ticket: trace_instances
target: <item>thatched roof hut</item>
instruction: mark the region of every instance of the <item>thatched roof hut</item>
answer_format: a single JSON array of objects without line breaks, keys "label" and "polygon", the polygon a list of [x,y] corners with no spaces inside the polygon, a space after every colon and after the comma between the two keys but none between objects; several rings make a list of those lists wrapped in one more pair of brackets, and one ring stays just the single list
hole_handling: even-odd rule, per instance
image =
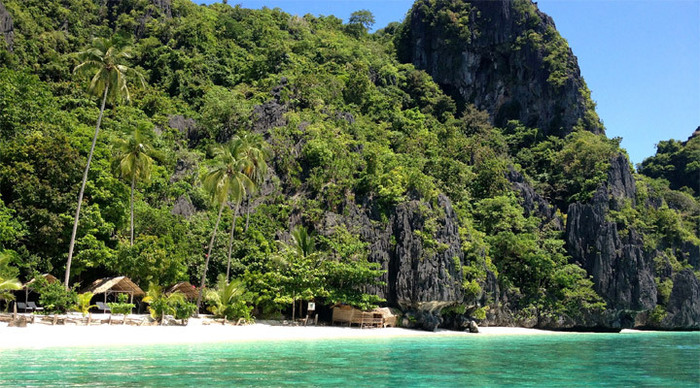
[{"label": "thatched roof hut", "polygon": [[[50,284],[58,281],[58,279],[54,276],[50,274],[46,273],[44,274],[38,275],[42,277]],[[34,278],[29,281],[23,285],[23,289],[27,289],[38,279]]]},{"label": "thatched roof hut", "polygon": [[[23,284],[22,290],[24,291],[24,301],[25,305],[29,300],[30,293],[34,292],[31,286],[36,282],[37,278],[36,277]],[[60,281],[56,277],[50,274],[46,273],[38,276],[44,277],[49,284]],[[20,289],[15,294],[19,302]]]},{"label": "thatched roof hut", "polygon": [[165,294],[171,294],[178,291],[185,295],[188,300],[194,300],[198,298],[199,293],[195,286],[188,282],[180,282],[165,289]]},{"label": "thatched roof hut", "polygon": [[134,283],[127,277],[121,276],[122,277],[104,278],[96,280],[89,286],[81,291],[84,292],[91,292],[95,294],[104,294],[105,302],[107,299],[107,295],[114,294],[124,293],[130,295],[130,301],[133,302],[133,296],[140,297],[145,295],[145,293],[139,286]]},{"label": "thatched roof hut", "polygon": [[349,326],[355,324],[361,327],[383,327],[396,326],[396,315],[388,308],[376,308],[371,311],[363,311],[348,305],[338,304],[333,307],[332,320],[332,324],[346,324]]}]

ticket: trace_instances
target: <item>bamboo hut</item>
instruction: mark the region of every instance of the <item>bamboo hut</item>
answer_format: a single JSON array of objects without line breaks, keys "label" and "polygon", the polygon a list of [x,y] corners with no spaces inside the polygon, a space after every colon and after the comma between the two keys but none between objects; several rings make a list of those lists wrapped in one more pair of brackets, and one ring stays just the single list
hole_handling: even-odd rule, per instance
[{"label": "bamboo hut", "polygon": [[180,282],[166,288],[165,293],[167,295],[171,294],[178,291],[185,295],[185,298],[191,301],[196,300],[199,293],[195,286],[194,286],[188,282]]},{"label": "bamboo hut", "polygon": [[123,293],[128,294],[130,298],[130,303],[133,303],[133,297],[141,297],[145,295],[144,291],[127,277],[121,276],[122,277],[104,278],[96,280],[89,286],[80,292],[91,292],[96,295],[99,294],[104,294],[104,301],[106,304],[108,296]]},{"label": "bamboo hut", "polygon": [[[32,284],[38,279],[34,278],[29,281],[23,285],[22,289],[24,292],[24,301],[25,307],[29,300],[29,295],[33,292],[31,289]],[[54,276],[50,274],[46,273],[44,274],[38,275],[42,277],[50,284],[51,284],[58,281],[58,279]]]},{"label": "bamboo hut", "polygon": [[371,311],[363,311],[348,305],[341,305],[343,304],[333,306],[332,320],[332,324],[347,324],[348,326],[357,325],[362,328],[367,327],[387,327],[396,325],[396,315],[393,314],[389,308],[377,308]]}]

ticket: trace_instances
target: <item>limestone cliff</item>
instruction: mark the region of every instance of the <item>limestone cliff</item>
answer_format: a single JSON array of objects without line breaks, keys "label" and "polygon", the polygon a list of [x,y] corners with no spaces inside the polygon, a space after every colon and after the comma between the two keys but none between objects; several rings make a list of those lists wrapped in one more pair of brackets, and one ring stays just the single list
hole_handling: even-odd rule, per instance
[{"label": "limestone cliff", "polygon": [[0,0],[0,33],[3,37],[10,51],[12,51],[14,42],[14,32],[13,21],[12,16]]},{"label": "limestone cliff", "polygon": [[625,200],[634,201],[636,188],[627,160],[622,154],[612,160],[608,181],[602,185],[588,204],[576,203],[569,205],[566,230],[568,249],[573,259],[591,275],[595,284],[595,289],[606,301],[611,309],[645,310],[653,308],[656,304],[657,298],[653,270],[653,257],[643,251],[643,241],[637,232],[632,229],[623,234],[618,230],[617,225],[605,218],[611,209],[619,210],[619,204]]},{"label": "limestone cliff", "polygon": [[576,58],[563,38],[559,35],[551,18],[537,9],[536,5],[526,0],[462,1],[442,2],[431,0],[419,0],[414,5],[396,42],[400,58],[426,71],[449,93],[464,103],[473,103],[478,108],[489,112],[492,122],[499,126],[510,120],[518,120],[530,127],[537,127],[545,134],[566,135],[579,123],[592,132],[603,133],[603,128],[594,111],[587,87],[581,76]]}]

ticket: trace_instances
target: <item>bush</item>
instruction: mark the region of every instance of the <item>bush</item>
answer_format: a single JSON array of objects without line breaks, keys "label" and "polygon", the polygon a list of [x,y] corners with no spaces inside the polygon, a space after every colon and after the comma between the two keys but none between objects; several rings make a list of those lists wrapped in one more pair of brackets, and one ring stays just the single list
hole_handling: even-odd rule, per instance
[{"label": "bush", "polygon": [[39,302],[44,308],[44,314],[61,314],[65,313],[78,303],[77,294],[74,289],[66,289],[61,283],[57,281],[50,283],[42,276],[37,276],[33,286],[34,290],[40,294]]},{"label": "bush", "polygon": [[132,310],[135,306],[133,303],[127,303],[128,298],[127,294],[122,293],[117,296],[118,303],[107,303],[110,309],[113,314],[119,314],[126,315],[130,314]]}]

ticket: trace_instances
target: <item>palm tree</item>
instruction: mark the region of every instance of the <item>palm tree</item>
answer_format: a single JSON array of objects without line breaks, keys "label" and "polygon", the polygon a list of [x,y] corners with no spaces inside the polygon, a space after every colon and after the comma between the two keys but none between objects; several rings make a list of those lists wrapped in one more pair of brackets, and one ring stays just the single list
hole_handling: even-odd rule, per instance
[{"label": "palm tree", "polygon": [[5,252],[0,252],[0,300],[9,302],[15,299],[14,295],[10,291],[18,290],[22,288],[22,283],[14,277],[17,271],[13,268],[9,266],[10,255]]},{"label": "palm tree", "polygon": [[250,198],[254,192],[263,184],[268,170],[268,166],[266,160],[269,156],[270,152],[267,144],[260,135],[254,134],[247,134],[240,139],[244,145],[243,149],[246,157],[250,162],[244,172],[255,184],[254,190],[248,193],[246,200],[246,216],[245,231],[247,232],[249,224],[250,208]]},{"label": "palm tree", "polygon": [[[246,192],[240,193],[240,198],[233,197],[234,208],[233,213],[233,220],[229,238],[226,276],[227,282],[230,278],[230,266],[237,214],[242,198],[248,198],[264,180],[267,170],[267,166],[266,162],[267,152],[266,144],[261,137],[252,134],[248,134],[241,137],[234,137],[229,144],[229,150],[240,162],[241,172],[250,179],[253,184]],[[248,201],[246,223],[245,229],[247,232],[249,213],[249,203]]]},{"label": "palm tree", "polygon": [[82,61],[74,70],[74,74],[89,74],[91,78],[87,91],[95,95],[102,95],[102,100],[99,114],[79,193],[77,206],[70,243],[65,275],[65,288],[69,288],[69,278],[81,206],[89,170],[106,104],[108,98],[114,105],[122,99],[130,102],[130,95],[127,83],[127,78],[134,76],[139,80],[141,85],[145,86],[144,78],[139,72],[129,67],[125,63],[131,56],[129,48],[120,45],[113,39],[94,38],[91,47],[84,51],[77,53]]},{"label": "palm tree", "polygon": [[116,142],[117,153],[113,165],[114,171],[123,179],[130,181],[130,244],[132,247],[134,243],[134,193],[136,181],[141,180],[148,181],[150,177],[153,160],[150,155],[152,152],[152,148],[148,143],[148,139],[143,135],[139,128],[135,128],[131,136],[127,139],[118,139]]},{"label": "palm tree", "polygon": [[200,292],[197,301],[197,311],[199,311],[206,281],[206,275],[214,242],[220,221],[224,206],[230,197],[236,203],[240,203],[241,198],[245,195],[246,191],[252,187],[253,183],[246,175],[241,172],[246,163],[245,159],[237,158],[238,152],[235,147],[235,142],[229,142],[228,144],[214,148],[214,153],[217,163],[213,168],[206,176],[203,182],[204,189],[209,193],[214,204],[219,206],[219,210],[213,233],[210,241],[206,258],[200,286]]},{"label": "palm tree", "polygon": [[178,304],[186,303],[185,295],[182,292],[178,291],[172,293],[166,294],[161,287],[153,283],[150,283],[148,291],[142,301],[149,304],[149,311],[152,317],[160,322],[161,326],[164,323],[166,315],[176,315]]},{"label": "palm tree", "polygon": [[240,280],[235,280],[229,283],[221,274],[217,281],[217,287],[213,290],[207,290],[206,297],[211,306],[210,309],[213,314],[224,318],[224,323],[229,319],[240,317],[249,319],[249,310],[245,302],[246,291],[243,284]]}]

